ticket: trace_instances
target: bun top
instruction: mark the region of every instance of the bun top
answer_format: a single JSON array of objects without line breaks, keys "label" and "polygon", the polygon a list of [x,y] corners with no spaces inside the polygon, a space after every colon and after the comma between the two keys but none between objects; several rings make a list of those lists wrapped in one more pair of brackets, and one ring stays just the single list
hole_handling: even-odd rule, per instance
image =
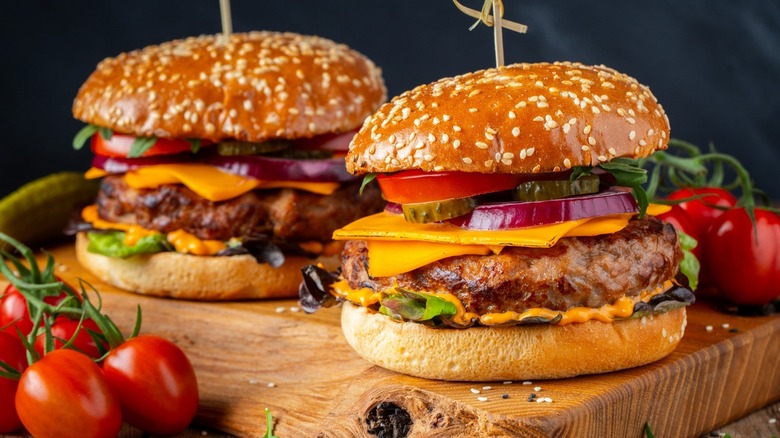
[{"label": "bun top", "polygon": [[198,138],[216,141],[227,138],[258,142],[271,138],[303,138],[325,133],[348,131],[355,128],[386,99],[386,91],[380,69],[371,61],[356,51],[327,39],[290,33],[254,32],[230,35],[226,43],[221,36],[207,35],[168,42],[103,60],[81,88],[73,104],[73,115],[82,121],[127,134],[171,138]]},{"label": "bun top", "polygon": [[603,66],[590,66],[574,63],[517,64],[470,73],[420,86],[392,99],[366,120],[351,144],[346,167],[351,173],[391,172],[413,169],[428,171],[453,171],[491,173],[523,173],[560,171],[576,166],[593,166],[617,157],[646,157],[658,149],[666,149],[669,136],[669,123],[662,107],[648,89],[633,78]]}]

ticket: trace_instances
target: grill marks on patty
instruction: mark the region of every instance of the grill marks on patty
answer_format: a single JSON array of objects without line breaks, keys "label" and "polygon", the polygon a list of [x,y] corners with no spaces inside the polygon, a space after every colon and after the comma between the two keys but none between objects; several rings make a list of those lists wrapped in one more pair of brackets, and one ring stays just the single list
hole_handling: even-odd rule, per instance
[{"label": "grill marks on patty", "polygon": [[227,240],[231,238],[261,234],[292,242],[309,241],[330,242],[333,231],[361,217],[380,211],[385,206],[378,189],[372,185],[367,186],[362,195],[358,194],[359,182],[344,184],[332,194],[325,196],[292,189],[256,190],[227,201],[215,202],[204,199],[182,185],[164,185],[154,189],[134,189],[126,185],[123,176],[108,176],[103,179],[97,201],[99,214],[102,219],[115,222],[134,223],[146,228],[167,232],[182,229],[202,239]]},{"label": "grill marks on patty", "polygon": [[351,241],[345,246],[342,275],[352,288],[386,289],[397,282],[398,286],[417,291],[449,291],[462,301],[467,311],[479,314],[510,311],[521,312],[534,307],[543,307],[562,311],[574,307],[599,307],[613,302],[624,295],[632,297],[639,295],[642,291],[657,288],[676,275],[682,254],[674,228],[653,217],[631,220],[626,228],[615,234],[590,237],[562,238],[553,248],[534,248],[506,247],[500,254],[484,256],[460,256],[444,259],[406,273],[392,277],[372,278],[367,274],[368,256],[364,241]]}]

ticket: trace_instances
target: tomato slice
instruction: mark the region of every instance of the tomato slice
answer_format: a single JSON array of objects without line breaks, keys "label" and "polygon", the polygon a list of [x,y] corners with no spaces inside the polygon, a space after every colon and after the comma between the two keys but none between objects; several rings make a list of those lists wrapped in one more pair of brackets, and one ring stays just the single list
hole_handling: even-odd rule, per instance
[{"label": "tomato slice", "polygon": [[377,180],[384,196],[387,201],[402,204],[427,202],[466,197],[512,189],[516,188],[520,183],[533,180],[562,179],[568,178],[566,172],[532,174],[490,174],[463,172],[426,172],[419,170],[408,170],[389,175],[378,175]]},{"label": "tomato slice", "polygon": [[[128,157],[133,143],[137,137],[129,135],[114,133],[110,139],[106,140],[98,133],[92,136],[91,145],[93,153],[100,155],[112,157]],[[156,142],[146,151],[141,156],[145,157],[148,156],[173,154],[192,150],[192,144],[187,140],[175,139],[157,138]]]}]

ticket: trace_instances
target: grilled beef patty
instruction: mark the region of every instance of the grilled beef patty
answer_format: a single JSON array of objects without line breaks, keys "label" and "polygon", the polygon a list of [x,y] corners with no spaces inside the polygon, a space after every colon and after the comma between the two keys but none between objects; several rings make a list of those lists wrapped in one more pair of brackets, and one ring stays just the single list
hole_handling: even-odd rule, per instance
[{"label": "grilled beef patty", "polygon": [[386,289],[396,283],[401,287],[416,291],[449,291],[461,300],[467,311],[479,314],[509,311],[521,312],[534,307],[542,307],[562,311],[576,306],[597,307],[611,303],[625,295],[633,297],[645,290],[657,288],[676,275],[682,254],[675,228],[653,217],[632,220],[619,233],[590,237],[577,237],[563,238],[552,248],[505,247],[500,254],[483,256],[471,255],[450,257],[393,277],[372,278],[367,274],[368,255],[364,241],[349,241],[345,248],[341,274],[352,288]]},{"label": "grilled beef patty", "polygon": [[308,241],[330,242],[333,231],[361,217],[381,211],[384,206],[379,190],[373,185],[367,186],[362,195],[357,194],[360,182],[344,184],[332,194],[325,196],[293,189],[273,189],[252,191],[233,199],[220,202],[212,202],[201,197],[182,185],[164,185],[154,189],[133,189],[126,184],[122,176],[108,176],[103,179],[97,201],[100,218],[108,221],[137,224],[145,228],[166,232],[182,229],[202,239],[227,240],[234,237],[243,237],[258,234],[293,242]]}]

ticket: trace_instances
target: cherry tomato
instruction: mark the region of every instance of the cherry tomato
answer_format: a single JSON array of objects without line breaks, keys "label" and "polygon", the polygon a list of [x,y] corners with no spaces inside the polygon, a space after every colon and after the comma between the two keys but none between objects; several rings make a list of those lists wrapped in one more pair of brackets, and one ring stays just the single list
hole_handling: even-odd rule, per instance
[{"label": "cherry tomato", "polygon": [[[21,428],[22,424],[17,414],[15,403],[15,397],[18,384],[18,380],[11,379],[0,377],[0,434],[9,433]],[[20,372],[23,372],[27,367],[27,363],[26,352],[19,338],[8,333],[0,332],[0,360]]]},{"label": "cherry tomato", "polygon": [[[32,321],[30,317],[26,299],[11,283],[6,288],[2,297],[0,297],[0,327],[7,327],[4,331],[16,335],[16,326],[25,334],[29,334],[32,329]],[[67,293],[64,290],[59,296],[49,296],[44,298],[45,303],[55,306],[68,297]]]},{"label": "cherry tomato", "polygon": [[[97,345],[88,330],[99,333],[101,332],[94,320],[86,319],[82,323],[81,328],[72,345],[73,348],[93,358],[98,358],[102,355]],[[72,338],[78,327],[80,321],[63,316],[58,316],[55,320],[51,327],[51,333],[54,338],[54,349],[60,349],[64,343],[56,338],[64,339],[66,341]],[[45,338],[45,334],[41,333],[35,340],[34,347],[37,352],[42,355],[44,354]],[[105,352],[108,348],[107,344],[104,343]]]},{"label": "cherry tomato", "polygon": [[744,209],[733,209],[725,212],[714,220],[706,238],[708,242],[705,257],[717,289],[731,301],[738,304],[765,304],[780,295],[780,216],[772,212],[759,209],[755,209],[757,240],[751,221]]},{"label": "cherry tomato", "polygon": [[[127,157],[136,138],[135,136],[115,133],[107,140],[102,137],[98,132],[92,137],[91,144],[92,152],[99,155],[114,157]],[[171,154],[188,151],[191,151],[192,147],[189,141],[174,139],[158,138],[152,147],[142,154],[143,157],[149,156]]]},{"label": "cherry tomato", "polygon": [[318,135],[314,137],[306,139],[299,139],[295,140],[295,148],[305,149],[328,150],[333,151],[344,152],[348,151],[349,144],[357,132],[358,129],[339,134],[326,134]]},{"label": "cherry tomato", "polygon": [[19,381],[16,397],[16,406],[20,419],[30,434],[38,438],[55,437],[67,438],[92,437],[113,437],[117,435],[122,425],[122,417],[119,402],[106,381],[100,368],[87,356],[70,349],[60,349],[50,353],[28,367]]},{"label": "cherry tomato", "polygon": [[678,205],[673,205],[670,211],[658,216],[658,218],[673,225],[678,230],[697,240],[698,244],[691,252],[695,255],[697,259],[701,262],[702,258],[702,237],[703,233],[695,226],[685,210],[684,210]]},{"label": "cherry tomato", "polygon": [[723,214],[725,210],[719,209],[712,206],[725,207],[734,207],[738,200],[729,192],[723,189],[714,187],[708,187],[706,188],[687,188],[679,189],[671,193],[667,198],[671,200],[676,200],[688,198],[699,195],[703,195],[701,198],[680,203],[678,206],[686,212],[694,227],[697,228],[702,236],[706,233],[712,221],[717,217]]},{"label": "cherry tomato", "polygon": [[[415,203],[467,197],[516,188],[523,181],[533,179],[535,180],[549,178],[548,174],[534,174],[532,178],[526,175],[514,174],[489,174],[458,172],[425,172],[418,170],[409,170],[391,174],[377,176],[377,181],[386,200],[401,204]],[[561,178],[560,174],[553,174]]]},{"label": "cherry tomato", "polygon": [[120,401],[125,421],[132,426],[154,434],[173,434],[184,430],[193,419],[197,411],[199,400],[197,381],[192,365],[182,350],[171,341],[152,335],[142,335],[130,339],[112,350],[104,361],[103,368],[106,379]]}]

